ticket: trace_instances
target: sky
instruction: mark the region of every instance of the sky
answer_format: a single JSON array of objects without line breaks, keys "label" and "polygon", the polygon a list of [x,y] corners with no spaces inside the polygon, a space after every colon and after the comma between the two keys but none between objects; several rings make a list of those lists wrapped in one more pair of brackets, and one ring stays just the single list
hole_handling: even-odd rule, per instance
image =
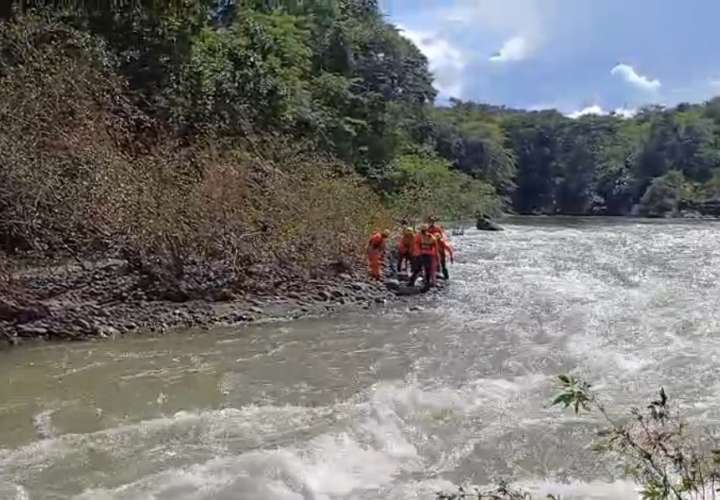
[{"label": "sky", "polygon": [[427,56],[439,91],[438,103],[447,102],[450,97],[526,109],[557,109],[570,116],[615,112],[629,116],[641,106],[650,104],[673,105],[682,102],[701,102],[720,94],[720,0],[380,0],[382,8],[389,21],[397,25]]}]

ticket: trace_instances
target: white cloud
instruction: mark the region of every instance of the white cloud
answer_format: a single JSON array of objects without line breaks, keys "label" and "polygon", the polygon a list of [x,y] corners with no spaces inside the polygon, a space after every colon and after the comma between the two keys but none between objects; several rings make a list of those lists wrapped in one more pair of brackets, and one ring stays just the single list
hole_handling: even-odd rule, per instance
[{"label": "white cloud", "polygon": [[492,62],[498,63],[520,61],[526,59],[530,54],[531,48],[526,39],[520,36],[516,36],[504,42],[500,50],[489,59]]},{"label": "white cloud", "polygon": [[398,26],[404,36],[414,43],[428,59],[429,67],[435,78],[435,86],[438,90],[441,97],[455,97],[460,98],[463,90],[462,79],[464,69],[466,65],[466,59],[463,53],[446,39],[436,34],[412,30]]},{"label": "white cloud", "polygon": [[600,106],[595,104],[568,114],[566,115],[572,119],[576,119],[588,115],[604,115],[609,114]]},{"label": "white cloud", "polygon": [[622,107],[614,110],[614,113],[619,116],[623,118],[628,119],[632,118],[637,114],[638,110],[634,108],[628,108]]},{"label": "white cloud", "polygon": [[619,64],[612,68],[611,73],[614,76],[619,76],[625,80],[628,83],[644,91],[657,91],[661,86],[661,82],[657,79],[651,79],[646,76],[639,74],[632,66],[625,64]]},{"label": "white cloud", "polygon": [[[504,45],[489,60],[493,62],[518,61],[524,59],[540,50],[552,35],[555,25],[565,19],[566,8],[560,0],[491,0],[455,0],[445,2],[449,5],[439,11],[436,22],[449,24],[447,29],[483,33],[483,39],[505,40]],[[489,52],[493,52],[497,47],[490,46]],[[479,50],[488,50],[486,46]]]},{"label": "white cloud", "polygon": [[709,82],[710,86],[716,89],[720,90],[720,78],[716,79],[710,79]]},{"label": "white cloud", "polygon": [[566,114],[566,116],[572,119],[577,119],[583,116],[590,115],[605,116],[611,114],[627,119],[634,117],[637,113],[636,109],[621,107],[616,109],[611,113],[597,104],[593,104],[582,109]]}]

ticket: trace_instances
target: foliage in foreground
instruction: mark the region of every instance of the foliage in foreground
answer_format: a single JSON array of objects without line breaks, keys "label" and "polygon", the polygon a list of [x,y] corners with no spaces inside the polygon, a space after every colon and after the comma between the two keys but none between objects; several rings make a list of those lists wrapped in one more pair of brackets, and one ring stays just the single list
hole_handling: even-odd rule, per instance
[{"label": "foliage in foreground", "polygon": [[691,433],[685,421],[670,404],[664,389],[660,389],[657,399],[650,402],[644,409],[632,408],[628,419],[622,420],[609,412],[588,383],[568,375],[560,375],[559,379],[561,391],[552,403],[572,408],[576,414],[586,411],[591,411],[601,416],[608,425],[598,433],[599,439],[595,445],[597,451],[610,454],[620,459],[625,467],[626,474],[635,480],[641,488],[641,498],[650,500],[673,499],[714,500],[720,490],[720,450],[715,448],[716,443],[707,438]]},{"label": "foliage in foreground", "polygon": [[[618,461],[624,466],[625,475],[635,481],[640,488],[640,497],[644,500],[716,500],[720,491],[720,451],[711,437],[691,433],[684,419],[670,404],[667,394],[661,387],[657,398],[643,408],[632,407],[628,416],[620,417],[609,412],[589,383],[569,375],[560,375],[558,379],[560,391],[551,404],[571,408],[575,414],[590,412],[600,416],[606,425],[598,431],[593,448],[596,453],[605,454]],[[474,499],[481,500],[512,500],[531,499],[530,494],[510,487],[503,482],[496,490],[482,492],[476,489],[471,492],[461,488],[457,493],[437,493],[436,500]]]}]

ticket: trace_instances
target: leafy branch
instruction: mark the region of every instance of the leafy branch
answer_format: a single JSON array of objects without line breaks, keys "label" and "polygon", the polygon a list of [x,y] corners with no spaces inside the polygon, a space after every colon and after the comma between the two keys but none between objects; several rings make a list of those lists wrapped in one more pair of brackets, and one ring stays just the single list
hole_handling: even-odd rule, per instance
[{"label": "leafy branch", "polygon": [[720,450],[711,450],[710,454],[703,453],[703,446],[693,446],[684,421],[670,406],[668,397],[664,389],[660,389],[658,398],[652,401],[642,410],[635,408],[630,409],[630,418],[623,421],[611,416],[589,383],[569,375],[559,375],[560,393],[553,399],[552,404],[570,408],[577,414],[583,411],[596,412],[605,420],[608,426],[597,433],[602,440],[595,445],[596,450],[615,454],[623,460],[627,473],[642,487],[641,496],[644,500],[715,500],[717,496],[717,482],[720,477]]}]

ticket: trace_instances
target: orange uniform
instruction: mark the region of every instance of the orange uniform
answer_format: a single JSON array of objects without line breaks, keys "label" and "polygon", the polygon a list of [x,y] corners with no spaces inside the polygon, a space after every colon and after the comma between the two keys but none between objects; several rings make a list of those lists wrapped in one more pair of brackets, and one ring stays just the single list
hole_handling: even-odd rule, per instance
[{"label": "orange uniform", "polygon": [[438,247],[438,257],[436,261],[437,263],[434,269],[435,272],[437,272],[439,263],[440,269],[445,280],[449,280],[449,272],[447,268],[447,258],[449,255],[451,263],[454,263],[454,257],[452,248],[447,240],[439,235],[435,235]]},{"label": "orange uniform", "polygon": [[413,252],[415,256],[427,255],[434,256],[437,254],[437,244],[435,238],[428,232],[423,234],[422,232],[416,235],[414,242]]},{"label": "orange uniform", "polygon": [[398,253],[397,272],[403,272],[403,264],[406,263],[409,270],[412,266],[412,261],[414,253],[415,232],[410,228],[406,228],[401,237],[397,240]]},{"label": "orange uniform", "polygon": [[424,271],[424,289],[427,290],[434,282],[434,268],[438,253],[438,249],[437,240],[425,228],[415,237],[413,253],[417,261],[417,265],[410,280],[410,285],[413,286],[420,273]]},{"label": "orange uniform", "polygon": [[435,235],[439,235],[444,238],[446,237],[446,234],[443,227],[441,225],[433,223],[429,225],[428,229],[428,233],[429,233],[434,236]]},{"label": "orange uniform", "polygon": [[449,255],[451,263],[454,263],[453,251],[452,247],[446,239],[439,239],[438,242],[439,254],[445,254]]},{"label": "orange uniform", "polygon": [[386,233],[377,232],[372,234],[368,242],[367,255],[368,253],[368,268],[370,276],[375,279],[380,280],[381,278],[381,266],[385,251],[385,242],[387,237]]}]

